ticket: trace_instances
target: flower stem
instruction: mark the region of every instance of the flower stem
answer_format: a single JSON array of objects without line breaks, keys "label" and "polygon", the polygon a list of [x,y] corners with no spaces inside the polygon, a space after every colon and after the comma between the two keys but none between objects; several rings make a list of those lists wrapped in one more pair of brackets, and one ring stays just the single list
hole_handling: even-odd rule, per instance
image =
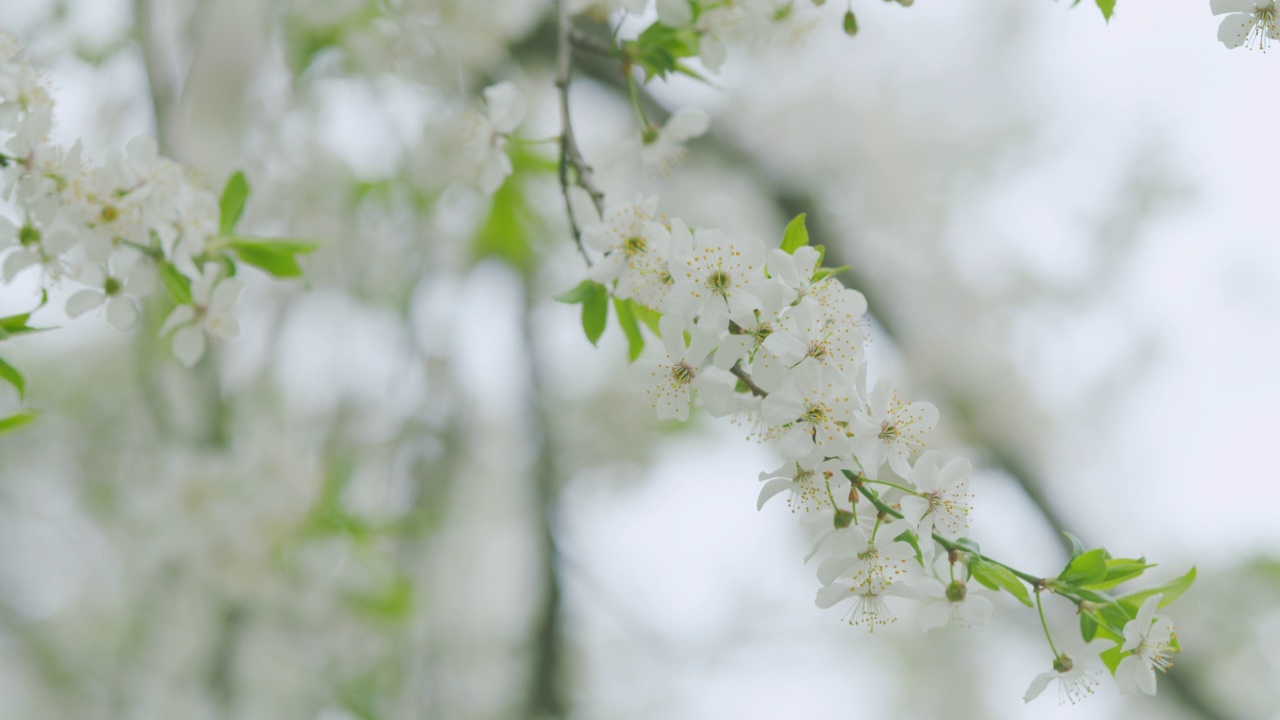
[{"label": "flower stem", "polygon": [[1060,656],[1055,646],[1046,621],[1042,605],[1041,594],[1041,590],[1037,586],[1035,594],[1036,604],[1042,626],[1047,640],[1056,662]]}]

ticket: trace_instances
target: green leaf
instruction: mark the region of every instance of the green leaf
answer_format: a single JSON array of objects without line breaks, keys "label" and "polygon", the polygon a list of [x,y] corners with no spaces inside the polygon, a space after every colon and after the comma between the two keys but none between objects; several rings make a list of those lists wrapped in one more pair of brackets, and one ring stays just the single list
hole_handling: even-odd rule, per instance
[{"label": "green leaf", "polygon": [[1088,585],[1103,581],[1107,574],[1106,553],[1104,549],[1099,548],[1084,553],[1072,559],[1067,565],[1057,579],[1071,585]]},{"label": "green leaf", "polygon": [[530,272],[536,259],[529,243],[530,229],[537,218],[526,198],[521,180],[525,175],[519,167],[516,171],[493,195],[489,215],[473,239],[473,253],[477,260],[491,257],[498,258],[523,274]]},{"label": "green leaf", "polygon": [[39,414],[32,410],[24,410],[8,417],[0,418],[0,434],[8,434],[34,422]]},{"label": "green leaf", "polygon": [[579,304],[584,302],[594,293],[594,288],[599,287],[599,284],[589,279],[583,281],[572,289],[559,294],[552,298],[557,301],[568,304]]},{"label": "green leaf", "polygon": [[43,331],[49,328],[34,328],[29,326],[28,322],[32,314],[48,303],[48,294],[46,290],[41,290],[41,302],[32,310],[25,313],[0,318],[0,339],[4,339],[10,336]]},{"label": "green leaf", "polygon": [[622,300],[614,298],[613,303],[619,323],[628,341],[629,359],[632,363],[638,358],[644,348],[645,342],[633,310],[633,303],[629,300]]},{"label": "green leaf", "polygon": [[848,265],[846,265],[836,268],[818,268],[815,272],[812,278],[812,282],[818,282],[827,278],[850,270],[852,266]]},{"label": "green leaf", "polygon": [[25,398],[25,379],[21,373],[10,364],[0,358],[0,378],[6,381],[18,390],[20,402]]},{"label": "green leaf", "polygon": [[661,313],[650,309],[633,301],[633,311],[637,318],[645,325],[656,335],[660,336],[661,332],[660,329]]},{"label": "green leaf", "polygon": [[1113,14],[1116,3],[1116,0],[1096,0],[1096,3],[1104,18],[1108,23]]},{"label": "green leaf", "polygon": [[975,556],[971,560],[969,566],[972,577],[985,586],[993,590],[1006,590],[1025,605],[1029,606],[1033,604],[1026,586],[1013,572],[1001,565],[987,561]]},{"label": "green leaf", "polygon": [[236,171],[228,180],[224,188],[220,201],[220,234],[230,236],[243,213],[250,191],[247,180],[242,172]]},{"label": "green leaf", "polygon": [[624,53],[632,62],[645,70],[646,82],[655,76],[664,77],[681,70],[680,59],[697,56],[700,51],[700,33],[692,27],[674,28],[659,23],[655,23],[643,31],[635,40],[624,43]]},{"label": "green leaf", "polygon": [[602,285],[596,285],[591,291],[590,295],[583,301],[582,318],[582,324],[587,338],[593,345],[597,344],[606,326],[608,314],[608,293]]},{"label": "green leaf", "polygon": [[798,248],[809,245],[810,241],[809,234],[805,223],[806,219],[806,213],[800,213],[787,226],[784,232],[781,249],[788,254],[793,254]]},{"label": "green leaf", "polygon": [[299,255],[311,253],[319,247],[318,243],[311,241],[287,239],[260,238],[241,236],[233,236],[228,245],[243,262],[259,268],[276,277],[283,278],[301,277],[304,273],[297,259]]},{"label": "green leaf", "polygon": [[397,621],[408,617],[413,608],[413,585],[407,578],[399,577],[379,592],[368,594],[353,594],[348,596],[348,601],[356,611],[375,619],[385,621]]},{"label": "green leaf", "polygon": [[1190,588],[1196,577],[1196,570],[1193,566],[1185,575],[1155,587],[1121,596],[1118,600],[1120,604],[1135,614],[1145,600],[1152,595],[1159,594],[1163,595],[1158,607],[1165,607],[1178,598]]},{"label": "green leaf", "polygon": [[894,538],[895,541],[907,542],[915,551],[917,562],[923,565],[923,560],[922,551],[919,544],[917,535],[912,530],[906,530]]},{"label": "green leaf", "polygon": [[1080,613],[1079,619],[1082,639],[1087,643],[1092,641],[1096,636],[1098,629],[1098,624],[1089,613]]},{"label": "green leaf", "polygon": [[1099,582],[1083,584],[1088,587],[1098,589],[1107,589],[1140,576],[1148,569],[1156,565],[1147,563],[1142,559],[1135,559],[1121,558],[1121,559],[1107,559],[1107,573],[1104,579]]},{"label": "green leaf", "polygon": [[161,261],[157,266],[159,277],[173,299],[177,304],[193,304],[193,298],[190,287],[190,280],[179,272],[171,263]]},{"label": "green leaf", "polygon": [[1064,531],[1062,533],[1069,542],[1071,546],[1071,560],[1079,556],[1085,552],[1085,549],[1081,541],[1071,533]]}]

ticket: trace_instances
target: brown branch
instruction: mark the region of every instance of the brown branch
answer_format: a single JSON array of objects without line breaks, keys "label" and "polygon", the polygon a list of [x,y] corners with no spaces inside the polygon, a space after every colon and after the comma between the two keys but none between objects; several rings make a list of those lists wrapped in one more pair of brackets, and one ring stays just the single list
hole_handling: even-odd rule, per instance
[{"label": "brown branch", "polygon": [[742,382],[753,395],[762,398],[767,397],[768,393],[755,384],[750,374],[742,368],[740,360],[733,365],[730,372],[734,375]]},{"label": "brown branch", "polygon": [[[604,204],[604,194],[595,186],[592,176],[592,170],[583,157],[577,143],[573,130],[569,102],[569,90],[572,68],[572,37],[575,33],[566,0],[557,0],[558,29],[556,86],[558,90],[562,130],[560,137],[559,179],[564,197],[567,214],[576,245],[588,266],[592,266],[592,261],[586,251],[582,241],[581,228],[575,215],[570,195],[571,187],[575,184],[588,192],[598,213],[603,214]],[[571,183],[570,168],[575,172]]]}]

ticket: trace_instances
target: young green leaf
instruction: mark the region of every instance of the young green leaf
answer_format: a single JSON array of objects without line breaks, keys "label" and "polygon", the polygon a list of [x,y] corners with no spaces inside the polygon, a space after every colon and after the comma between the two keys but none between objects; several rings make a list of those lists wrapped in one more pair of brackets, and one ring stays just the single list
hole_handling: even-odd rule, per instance
[{"label": "young green leaf", "polygon": [[603,286],[598,284],[592,288],[589,296],[583,301],[582,322],[587,339],[594,345],[596,345],[606,326],[608,314],[608,294]]},{"label": "young green leaf", "polygon": [[48,303],[48,295],[47,290],[41,290],[41,302],[29,312],[0,318],[0,340],[15,335],[39,332],[49,328],[33,328],[27,324],[32,314]]},{"label": "young green leaf", "polygon": [[1116,3],[1116,0],[1096,0],[1096,3],[1104,18],[1108,23],[1113,14]]},{"label": "young green leaf", "polygon": [[1107,573],[1104,579],[1099,582],[1081,584],[1085,586],[1100,590],[1112,588],[1122,583],[1140,576],[1148,569],[1156,566],[1139,559],[1120,558],[1122,559],[1110,559],[1106,561]]},{"label": "young green leaf", "polygon": [[1096,637],[1098,629],[1098,624],[1089,613],[1081,613],[1079,617],[1081,636],[1085,643],[1091,642]]},{"label": "young green leaf", "polygon": [[296,257],[315,251],[319,245],[315,242],[289,239],[275,239],[234,236],[228,245],[243,262],[259,268],[276,277],[285,278],[301,277],[304,273]]},{"label": "young green leaf", "polygon": [[1158,607],[1165,607],[1186,592],[1194,582],[1196,575],[1196,570],[1193,566],[1185,575],[1155,587],[1121,596],[1118,600],[1121,605],[1135,614],[1145,600],[1152,595],[1159,594],[1163,595]]},{"label": "young green leaf", "polygon": [[1084,553],[1072,559],[1067,565],[1057,579],[1070,585],[1089,585],[1103,581],[1107,574],[1107,558],[1105,549],[1098,548]]},{"label": "young green leaf", "polygon": [[25,399],[25,379],[21,373],[10,364],[0,358],[0,378],[6,381],[14,387],[18,391],[20,401]]},{"label": "young green leaf", "polygon": [[637,303],[633,302],[633,311],[636,317],[657,336],[661,336],[660,325],[662,314]]},{"label": "young green leaf", "polygon": [[781,249],[788,254],[793,254],[798,248],[809,245],[810,240],[806,225],[806,213],[800,213],[787,226],[784,232]]},{"label": "young green leaf", "polygon": [[17,430],[30,424],[36,420],[39,414],[32,410],[24,410],[8,417],[0,418],[0,434],[6,434]]},{"label": "young green leaf", "polygon": [[970,562],[969,566],[972,577],[987,588],[994,590],[1006,590],[1025,605],[1029,606],[1033,604],[1026,586],[1022,581],[1007,568],[1001,565],[987,561],[975,556]]},{"label": "young green leaf", "polygon": [[632,363],[638,358],[643,349],[645,342],[633,310],[633,303],[629,300],[622,300],[614,298],[613,303],[619,323],[628,341],[629,359]]},{"label": "young green leaf", "polygon": [[1064,531],[1062,533],[1071,545],[1071,553],[1070,558],[1074,559],[1084,553],[1085,549],[1081,541],[1071,533]]},{"label": "young green leaf", "polygon": [[228,180],[224,188],[220,201],[220,234],[230,236],[243,213],[250,191],[247,180],[242,172],[236,171]]},{"label": "young green leaf", "polygon": [[573,288],[569,290],[554,296],[553,299],[559,302],[570,304],[579,304],[585,302],[592,294],[599,285],[599,284],[589,279],[583,281]]},{"label": "young green leaf", "polygon": [[179,304],[193,304],[193,298],[190,287],[190,280],[183,275],[170,263],[162,261],[157,266],[158,274],[163,284],[175,302]]}]

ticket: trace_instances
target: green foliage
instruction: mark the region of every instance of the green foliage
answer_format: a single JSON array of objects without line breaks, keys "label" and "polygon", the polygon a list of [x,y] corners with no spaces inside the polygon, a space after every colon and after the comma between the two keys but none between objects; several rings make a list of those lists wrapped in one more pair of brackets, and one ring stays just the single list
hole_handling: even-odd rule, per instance
[{"label": "green foliage", "polygon": [[1113,14],[1116,3],[1116,0],[1096,0],[1096,3],[1104,18],[1108,23]]},{"label": "green foliage", "polygon": [[1058,577],[1059,581],[1068,585],[1074,585],[1085,586],[1105,580],[1107,573],[1107,552],[1103,549],[1100,548],[1088,551],[1073,558]]},{"label": "green foliage", "polygon": [[656,22],[641,33],[635,40],[624,42],[623,47],[624,57],[631,63],[644,69],[646,82],[656,76],[665,78],[674,72],[687,72],[679,61],[684,58],[695,57],[700,53],[700,35],[693,27],[673,28]]},{"label": "green foliage", "polygon": [[30,311],[6,317],[0,318],[0,340],[6,339],[12,336],[39,332],[49,328],[35,328],[28,325],[31,315],[45,305],[48,301],[47,291],[42,290],[40,303]]},{"label": "green foliage", "polygon": [[585,280],[574,288],[554,297],[555,300],[569,304],[582,304],[582,324],[587,338],[593,345],[597,343],[607,324],[609,295],[607,289],[602,285],[590,280]]},{"label": "green foliage", "polygon": [[634,312],[634,303],[630,300],[621,300],[617,298],[613,298],[614,309],[620,325],[628,341],[629,360],[633,362],[639,357],[645,345],[645,341],[638,322]]},{"label": "green foliage", "polygon": [[1078,538],[1069,532],[1064,531],[1062,533],[1071,545],[1071,559],[1073,559],[1084,553],[1085,551],[1083,544]]},{"label": "green foliage", "polygon": [[28,425],[35,421],[39,414],[32,410],[24,410],[14,414],[0,419],[0,435],[11,433]]},{"label": "green foliage", "polygon": [[163,284],[175,302],[179,304],[189,304],[193,303],[190,280],[180,272],[170,262],[162,261],[157,264],[158,274]]},{"label": "green foliage", "polygon": [[981,584],[992,590],[1005,590],[1027,606],[1032,606],[1032,601],[1026,586],[1014,573],[1007,568],[999,564],[986,560],[974,554],[971,558],[969,565],[971,576]]},{"label": "green foliage", "polygon": [[20,401],[25,398],[25,379],[21,373],[10,364],[2,359],[0,359],[0,378],[12,385],[18,392]]},{"label": "green foliage", "polygon": [[1161,585],[1121,596],[1117,599],[1120,606],[1131,609],[1135,615],[1142,603],[1149,597],[1156,594],[1163,594],[1158,607],[1165,607],[1182,595],[1189,589],[1196,579],[1196,568],[1192,567],[1186,574]]},{"label": "green foliage", "polygon": [[220,211],[219,227],[221,235],[230,235],[241,217],[248,200],[250,189],[243,172],[238,171],[231,175],[225,186],[219,203]]},{"label": "green foliage", "polygon": [[784,231],[781,249],[788,254],[794,254],[798,248],[809,245],[810,239],[806,224],[806,213],[800,213],[789,223]]},{"label": "green foliage", "polygon": [[365,594],[351,594],[347,599],[354,610],[372,619],[389,622],[401,621],[409,617],[413,610],[414,589],[410,579],[403,577],[397,577],[384,588],[377,592]]},{"label": "green foliage", "polygon": [[319,246],[318,242],[294,239],[259,238],[246,236],[232,236],[227,244],[239,259],[246,263],[259,268],[278,278],[289,278],[300,277],[304,274],[297,257],[314,252]]}]

